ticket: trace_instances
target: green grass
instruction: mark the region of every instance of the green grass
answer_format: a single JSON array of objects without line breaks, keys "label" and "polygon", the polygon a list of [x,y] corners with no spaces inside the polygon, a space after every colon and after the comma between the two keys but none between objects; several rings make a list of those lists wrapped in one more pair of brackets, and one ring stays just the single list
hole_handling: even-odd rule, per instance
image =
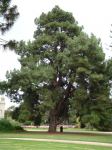
[{"label": "green grass", "polygon": [[97,146],[87,145],[71,144],[64,143],[46,142],[42,142],[28,141],[12,140],[2,140],[4,139],[0,140],[0,150],[111,150],[112,148],[112,147],[107,147]]},{"label": "green grass", "polygon": [[88,133],[90,134],[84,133],[79,133],[71,134],[73,133],[69,134],[68,133],[66,134],[63,133],[63,134],[56,133],[58,134],[50,134],[46,132],[47,133],[43,132],[42,133],[38,132],[25,132],[23,133],[0,133],[0,137],[3,138],[11,138],[11,137],[15,138],[13,137],[17,138],[15,137],[20,138],[30,138],[45,139],[52,139],[65,140],[69,140],[76,141],[74,140],[83,141],[88,141],[99,142],[108,143],[112,143],[112,135],[104,135],[98,134]]}]

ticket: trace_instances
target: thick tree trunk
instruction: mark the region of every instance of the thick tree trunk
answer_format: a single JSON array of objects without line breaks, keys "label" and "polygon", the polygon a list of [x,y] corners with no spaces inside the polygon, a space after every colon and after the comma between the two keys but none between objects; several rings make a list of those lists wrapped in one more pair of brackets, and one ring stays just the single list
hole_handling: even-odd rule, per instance
[{"label": "thick tree trunk", "polygon": [[[49,128],[48,132],[56,132],[57,126],[60,122],[61,124],[62,119],[68,111],[67,108],[68,110],[68,104],[67,106],[68,101],[66,99],[66,101],[63,99],[59,101],[56,106],[52,109],[51,110],[49,114]],[[60,119],[61,117],[61,121]]]},{"label": "thick tree trunk", "polygon": [[49,117],[49,127],[48,132],[56,132],[57,126],[57,118],[55,114],[55,110],[52,109],[50,112]]},{"label": "thick tree trunk", "polygon": [[50,125],[49,123],[49,127],[48,132],[52,132],[52,133],[56,132],[57,126],[55,123],[51,123]]}]

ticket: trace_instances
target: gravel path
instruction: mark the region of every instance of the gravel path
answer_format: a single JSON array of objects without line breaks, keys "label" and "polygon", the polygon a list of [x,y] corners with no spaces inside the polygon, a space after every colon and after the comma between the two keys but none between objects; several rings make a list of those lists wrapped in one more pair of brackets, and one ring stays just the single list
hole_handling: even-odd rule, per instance
[{"label": "gravel path", "polygon": [[92,145],[101,146],[112,147],[112,144],[110,143],[104,143],[94,142],[80,141],[74,141],[66,140],[62,140],[48,139],[41,139],[27,138],[0,138],[0,139],[11,140],[18,140],[31,141],[40,141],[49,142],[53,142],[66,143],[79,144],[83,144]]}]

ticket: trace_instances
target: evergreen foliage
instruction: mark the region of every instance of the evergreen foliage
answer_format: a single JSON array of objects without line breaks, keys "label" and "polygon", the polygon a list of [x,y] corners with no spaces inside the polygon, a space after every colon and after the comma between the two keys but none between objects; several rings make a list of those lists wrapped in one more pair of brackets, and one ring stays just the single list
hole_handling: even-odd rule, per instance
[{"label": "evergreen foliage", "polygon": [[34,34],[34,41],[30,41],[26,43],[23,41],[19,42],[15,48],[16,53],[20,56],[19,62],[21,63],[21,69],[17,70],[7,73],[7,81],[1,83],[2,90],[7,92],[7,94],[13,101],[17,102],[21,102],[22,100],[30,106],[26,107],[30,109],[31,114],[36,115],[36,119],[38,120],[40,116],[47,112],[48,114],[49,132],[55,132],[57,125],[68,119],[70,111],[74,112],[74,116],[80,120],[81,127],[90,126],[102,130],[112,130],[111,125],[112,127],[112,112],[112,104],[109,96],[110,92],[110,87],[107,73],[108,69],[107,65],[100,41],[93,35],[89,36],[83,32],[82,28],[78,24],[71,13],[64,11],[57,6],[46,14],[42,13],[40,17],[35,19],[35,23],[37,27],[37,29]]},{"label": "evergreen foliage", "polygon": [[17,6],[16,5],[12,6],[10,6],[11,0],[0,0],[0,31],[3,33],[8,30],[10,29],[10,28],[14,23],[19,14],[17,10]]}]

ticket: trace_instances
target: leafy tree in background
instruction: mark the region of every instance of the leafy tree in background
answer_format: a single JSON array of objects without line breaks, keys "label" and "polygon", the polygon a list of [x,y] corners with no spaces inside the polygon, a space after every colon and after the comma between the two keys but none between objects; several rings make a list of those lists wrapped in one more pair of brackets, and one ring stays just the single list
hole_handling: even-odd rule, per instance
[{"label": "leafy tree in background", "polygon": [[[5,111],[5,118],[12,118],[12,115],[15,109],[15,106],[11,106],[6,110]],[[17,115],[17,114],[16,113],[16,115]]]},{"label": "leafy tree in background", "polygon": [[[110,124],[110,122],[107,123],[106,118],[108,115],[110,119],[112,117],[107,114],[111,113],[106,111],[107,107],[104,106],[112,106],[109,97],[110,88],[109,87],[109,83],[106,75],[105,74],[107,70],[105,60],[105,56],[102,49],[100,41],[93,35],[89,36],[83,32],[81,27],[79,27],[77,22],[71,13],[66,12],[62,10],[57,6],[51,10],[53,11],[46,13],[48,14],[42,13],[38,19],[35,19],[35,24],[37,25],[37,29],[34,34],[34,41],[25,43],[24,41],[19,42],[15,49],[16,53],[20,56],[19,62],[21,63],[21,70],[15,70],[7,74],[7,81],[1,83],[2,90],[6,92],[11,99],[16,102],[24,101],[31,106],[33,101],[33,109],[37,115],[37,121],[41,115],[46,112],[48,113],[49,132],[55,132],[57,125],[61,123],[68,118],[68,112],[74,110],[74,114],[80,121],[83,126],[89,123],[94,127],[98,128],[100,125],[103,126],[102,122],[106,122],[106,129]],[[105,111],[105,117],[103,115]]]},{"label": "leafy tree in background", "polygon": [[41,121],[41,112],[39,108],[38,95],[33,90],[26,87],[27,88],[27,92],[26,90],[23,96],[24,102],[20,104],[22,105],[19,106],[19,110],[21,111],[19,111],[18,120],[21,122],[26,123],[24,122],[29,121],[31,122],[35,125],[40,125]]}]

